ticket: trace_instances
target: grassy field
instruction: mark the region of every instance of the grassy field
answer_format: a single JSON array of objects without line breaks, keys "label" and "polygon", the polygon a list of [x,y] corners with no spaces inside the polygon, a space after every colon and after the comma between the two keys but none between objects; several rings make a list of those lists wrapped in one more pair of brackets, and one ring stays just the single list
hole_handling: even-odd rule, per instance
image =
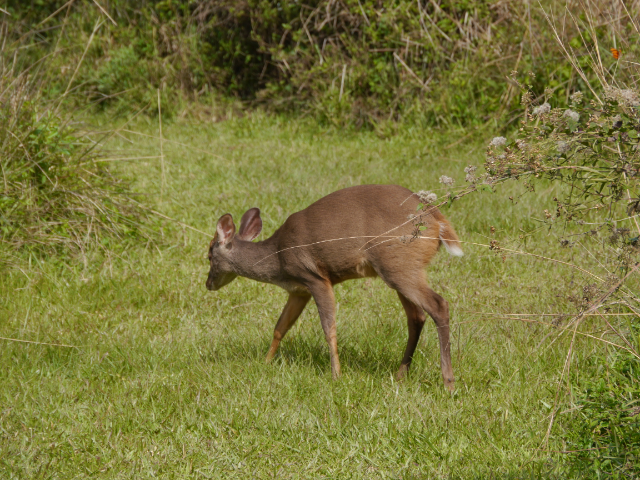
[{"label": "grassy field", "polygon": [[[526,256],[499,257],[485,247],[463,244],[466,255],[459,259],[440,252],[428,272],[432,287],[451,303],[452,355],[458,390],[451,396],[442,386],[436,332],[431,322],[425,329],[408,378],[401,384],[393,380],[406,343],[406,319],[395,294],[378,280],[348,282],[337,287],[339,346],[344,377],[332,382],[328,351],[314,304],[310,305],[284,341],[274,363],[263,364],[273,328],[287,297],[284,290],[240,278],[217,293],[205,290],[207,247],[219,216],[230,211],[237,220],[248,207],[260,206],[264,223],[261,240],[272,233],[289,215],[335,189],[363,183],[396,183],[414,190],[439,190],[438,177],[449,174],[461,186],[467,164],[481,165],[487,138],[460,138],[464,133],[408,130],[386,141],[369,134],[327,130],[311,122],[254,115],[217,123],[180,121],[164,126],[163,165],[157,126],[149,119],[128,127],[106,145],[117,158],[135,158],[112,163],[131,179],[147,205],[206,234],[167,221],[162,228],[163,242],[87,253],[70,265],[35,257],[22,269],[3,273],[0,280],[0,336],[60,345],[55,346],[2,341],[0,360],[0,478],[538,478],[553,475],[563,451],[563,421],[571,407],[571,387],[595,372],[589,357],[603,350],[603,343],[577,338],[570,373],[571,383],[558,388],[571,337],[540,323],[523,322],[505,313],[538,314],[568,310],[560,289],[571,283],[582,285],[587,281],[574,270]],[[464,241],[487,244],[492,225],[500,236],[518,237],[519,226],[532,226],[544,207],[533,194],[514,204],[507,199],[519,192],[469,195],[444,211]],[[558,249],[550,237],[548,245],[529,245],[530,250],[569,261],[573,252]],[[90,121],[102,128],[109,119],[97,116]],[[548,323],[552,317],[534,316],[528,319]],[[557,416],[546,441],[553,411]]]}]

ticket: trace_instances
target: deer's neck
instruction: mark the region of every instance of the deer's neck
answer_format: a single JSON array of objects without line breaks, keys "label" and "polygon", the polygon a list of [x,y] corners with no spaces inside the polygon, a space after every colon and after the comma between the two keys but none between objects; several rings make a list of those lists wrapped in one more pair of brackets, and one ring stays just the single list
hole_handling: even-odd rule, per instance
[{"label": "deer's neck", "polygon": [[238,241],[234,247],[234,253],[232,259],[235,271],[238,275],[262,282],[270,283],[274,283],[278,281],[280,276],[280,266],[275,242],[271,238],[260,242],[254,242]]}]

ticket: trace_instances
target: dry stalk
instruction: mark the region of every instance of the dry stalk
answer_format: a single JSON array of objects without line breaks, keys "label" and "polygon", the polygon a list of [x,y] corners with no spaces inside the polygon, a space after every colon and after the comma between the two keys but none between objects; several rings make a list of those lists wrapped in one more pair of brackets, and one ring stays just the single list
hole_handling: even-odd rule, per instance
[{"label": "dry stalk", "polygon": [[103,24],[105,20],[100,20],[102,21],[97,22],[91,34],[86,46],[80,59],[76,66],[76,68],[68,83],[64,93],[60,98],[59,103],[53,113],[57,113],[62,103],[68,94],[78,72],[82,64],[92,42],[98,30]]},{"label": "dry stalk", "polygon": [[158,112],[159,122],[159,139],[160,149],[161,171],[161,193],[163,197],[166,186],[165,163],[163,146],[162,121],[161,100],[160,91],[158,88],[157,93]]},{"label": "dry stalk", "polygon": [[38,345],[53,346],[79,349],[80,347],[72,345],[61,344],[55,343],[50,343],[34,341],[19,339],[0,337],[0,340],[22,343]]}]

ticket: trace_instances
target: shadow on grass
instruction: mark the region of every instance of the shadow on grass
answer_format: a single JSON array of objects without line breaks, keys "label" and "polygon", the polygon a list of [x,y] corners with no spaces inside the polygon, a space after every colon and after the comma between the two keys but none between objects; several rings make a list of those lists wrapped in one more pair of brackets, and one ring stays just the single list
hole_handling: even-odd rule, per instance
[{"label": "shadow on grass", "polygon": [[[339,343],[340,361],[343,373],[349,371],[360,372],[381,378],[396,374],[400,365],[406,344],[404,338],[400,340],[396,337],[386,340],[366,338],[362,335],[346,335]],[[310,367],[320,372],[331,372],[329,349],[323,337],[298,333],[288,336],[282,342],[273,361],[294,365]],[[271,338],[270,333],[264,335],[238,338],[229,337],[221,339],[201,353],[202,360],[206,362],[226,363],[247,362],[263,362],[270,345]],[[430,352],[431,346],[421,345],[416,352],[411,374],[440,379],[439,351]],[[432,365],[433,362],[418,358],[431,353],[438,355],[438,365]]]}]

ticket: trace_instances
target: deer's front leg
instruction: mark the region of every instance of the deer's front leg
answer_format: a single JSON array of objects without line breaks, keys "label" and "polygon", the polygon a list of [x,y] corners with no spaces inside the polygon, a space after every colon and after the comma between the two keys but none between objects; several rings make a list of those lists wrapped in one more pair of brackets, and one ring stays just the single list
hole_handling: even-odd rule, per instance
[{"label": "deer's front leg", "polygon": [[272,343],[266,357],[266,363],[268,363],[274,358],[280,342],[299,317],[312,295],[296,295],[290,294],[286,304],[275,327]]},{"label": "deer's front leg", "polygon": [[320,281],[309,287],[317,306],[321,322],[329,348],[333,380],[336,379],[341,375],[337,344],[337,334],[335,318],[335,301],[333,289],[331,283],[327,281]]}]

